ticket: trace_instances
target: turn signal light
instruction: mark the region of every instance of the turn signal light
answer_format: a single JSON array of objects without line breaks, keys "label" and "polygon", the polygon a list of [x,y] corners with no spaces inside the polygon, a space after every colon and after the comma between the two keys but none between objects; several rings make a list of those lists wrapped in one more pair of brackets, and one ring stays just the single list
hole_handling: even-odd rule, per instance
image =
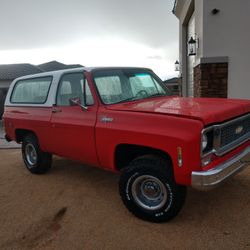
[{"label": "turn signal light", "polygon": [[181,147],[177,147],[177,152],[178,162],[178,166],[181,167],[182,167],[183,162],[182,157],[182,148]]}]

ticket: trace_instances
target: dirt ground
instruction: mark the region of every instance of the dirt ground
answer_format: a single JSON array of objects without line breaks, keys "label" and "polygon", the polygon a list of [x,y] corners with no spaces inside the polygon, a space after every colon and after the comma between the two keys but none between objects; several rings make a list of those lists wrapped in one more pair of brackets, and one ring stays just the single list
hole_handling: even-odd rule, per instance
[{"label": "dirt ground", "polygon": [[39,176],[30,174],[24,167],[19,149],[1,149],[0,154],[0,249],[110,249],[238,249],[250,249],[250,167],[235,177],[228,183],[218,189],[203,193],[189,188],[186,204],[178,217],[168,223],[162,224],[149,223],[138,219],[129,213],[123,205],[118,194],[118,175],[82,165],[78,163],[60,158],[54,158],[53,168],[48,174]]}]

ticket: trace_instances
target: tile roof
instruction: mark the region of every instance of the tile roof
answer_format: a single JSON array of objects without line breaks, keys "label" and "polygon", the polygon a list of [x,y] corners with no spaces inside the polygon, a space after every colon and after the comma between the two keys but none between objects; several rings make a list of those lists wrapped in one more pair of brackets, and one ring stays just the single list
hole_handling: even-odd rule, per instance
[{"label": "tile roof", "polygon": [[172,13],[175,13],[176,12],[177,0],[175,0],[174,3],[173,10],[172,8]]},{"label": "tile roof", "polygon": [[164,81],[164,83],[169,84],[174,83],[178,83],[179,82],[179,78],[177,77],[175,77]]},{"label": "tile roof", "polygon": [[34,65],[26,63],[22,63],[24,64],[6,64],[0,65],[0,79],[3,80],[12,80],[18,77],[31,74],[40,73],[44,71],[40,69]]},{"label": "tile roof", "polygon": [[67,65],[56,61],[52,61],[50,62],[38,65],[34,65],[26,63],[18,64],[4,64],[0,65],[0,80],[14,80],[14,79],[22,76],[45,72],[57,70],[68,69],[74,68],[83,67],[82,65],[78,64]]},{"label": "tile roof", "polygon": [[37,67],[46,72],[51,71],[66,69],[74,68],[83,67],[82,65],[78,64],[67,65],[56,61],[50,61],[52,62],[48,62],[43,64],[37,65]]}]

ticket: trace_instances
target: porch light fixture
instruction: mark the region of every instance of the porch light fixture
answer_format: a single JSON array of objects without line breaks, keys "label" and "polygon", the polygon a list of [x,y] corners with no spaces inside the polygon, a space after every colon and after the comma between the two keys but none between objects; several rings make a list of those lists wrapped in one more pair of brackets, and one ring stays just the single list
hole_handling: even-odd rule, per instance
[{"label": "porch light fixture", "polygon": [[178,60],[176,60],[175,65],[175,71],[180,71],[180,64]]},{"label": "porch light fixture", "polygon": [[214,15],[215,15],[219,13],[221,11],[219,9],[215,8],[210,12]]},{"label": "porch light fixture", "polygon": [[196,39],[194,39],[191,35],[191,37],[188,42],[188,56],[191,56],[196,55],[197,42]]}]

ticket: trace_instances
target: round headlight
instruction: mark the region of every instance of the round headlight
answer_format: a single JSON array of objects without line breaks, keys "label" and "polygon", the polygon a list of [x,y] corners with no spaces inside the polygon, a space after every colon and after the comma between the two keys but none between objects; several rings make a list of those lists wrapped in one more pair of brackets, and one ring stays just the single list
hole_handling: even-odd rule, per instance
[{"label": "round headlight", "polygon": [[202,150],[203,150],[207,147],[208,143],[208,139],[206,134],[203,134],[202,137]]}]

